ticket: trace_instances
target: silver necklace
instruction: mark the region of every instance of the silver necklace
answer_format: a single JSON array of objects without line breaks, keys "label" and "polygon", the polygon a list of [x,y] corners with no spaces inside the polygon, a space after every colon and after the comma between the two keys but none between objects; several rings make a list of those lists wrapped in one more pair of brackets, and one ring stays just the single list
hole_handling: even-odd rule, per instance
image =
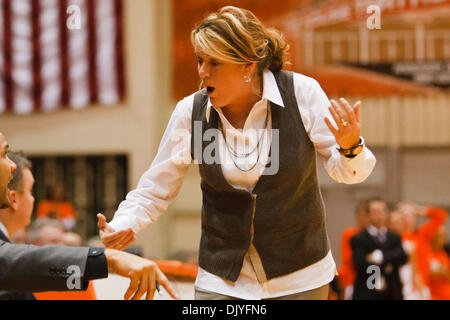
[{"label": "silver necklace", "polygon": [[[261,145],[261,141],[267,129],[268,125],[269,105],[267,107],[267,111],[265,121],[265,131],[263,132],[259,138],[255,147],[253,150],[247,153],[241,154],[238,153],[230,147],[227,141],[225,133],[221,123],[219,123],[219,127],[221,132],[224,139],[225,144],[231,156],[231,158],[235,166],[240,170],[244,172],[248,172],[252,170],[256,165],[259,162],[260,154],[259,146]],[[257,150],[257,159],[253,166],[249,169],[243,169],[237,165],[236,161],[233,158],[233,156],[237,158],[245,158],[254,153],[255,150]]]}]

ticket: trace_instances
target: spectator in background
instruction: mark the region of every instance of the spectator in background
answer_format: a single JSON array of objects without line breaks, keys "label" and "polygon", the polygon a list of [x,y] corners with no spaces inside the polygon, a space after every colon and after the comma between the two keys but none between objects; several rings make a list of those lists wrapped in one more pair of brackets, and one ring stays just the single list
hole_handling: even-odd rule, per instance
[{"label": "spectator in background", "polygon": [[415,227],[416,222],[416,218],[420,216],[425,218],[427,208],[424,206],[420,206],[416,204],[412,203],[405,202],[401,202],[397,204],[397,210],[400,214],[400,218],[401,224],[399,231],[401,232],[402,238],[406,245],[408,251],[412,251],[415,247],[415,243],[417,239],[417,231]]},{"label": "spectator in background", "polygon": [[433,300],[450,300],[450,260],[448,255],[444,248],[447,237],[447,231],[445,226],[441,226],[438,231],[431,240],[430,245],[432,249],[431,259],[429,264],[430,268],[429,275],[429,284],[431,295]]},{"label": "spectator in background", "polygon": [[403,300],[402,285],[398,271],[399,267],[407,262],[407,256],[403,249],[400,236],[395,233],[388,230],[386,226],[388,215],[388,211],[386,203],[380,200],[370,200],[368,204],[368,210],[369,226],[351,239],[352,255],[357,275],[354,283],[353,300]]},{"label": "spectator in background", "polygon": [[[0,239],[10,243],[11,236],[21,229],[29,225],[33,209],[34,199],[32,192],[34,182],[34,178],[31,169],[31,163],[22,153],[8,152],[7,154],[11,161],[15,163],[17,168],[13,173],[12,179],[8,185],[9,190],[8,194],[10,206],[8,208],[0,210]],[[0,299],[7,300],[36,300],[31,292],[19,293],[6,291],[0,291]]]},{"label": "spectator in background", "polygon": [[16,244],[26,244],[28,243],[27,240],[28,237],[27,232],[25,228],[22,228],[16,232],[10,237],[11,243]]},{"label": "spectator in background", "polygon": [[62,225],[58,220],[49,218],[42,218],[33,222],[28,231],[28,243],[39,246],[50,245],[62,245],[63,241],[64,229]]},{"label": "spectator in background", "polygon": [[408,262],[399,268],[399,272],[403,287],[403,298],[406,300],[429,300],[430,298],[428,287],[423,286],[417,267],[416,258],[416,238],[417,236],[415,228],[416,216],[425,216],[425,212],[424,207],[420,207],[411,203],[400,202],[396,207],[397,210],[393,211],[390,216],[389,225],[390,230],[399,234],[402,239],[402,246],[408,257]]},{"label": "spectator in background", "polygon": [[63,235],[62,240],[63,244],[69,246],[74,246],[76,247],[81,246],[83,245],[83,241],[82,237],[78,234],[74,232],[65,232]]},{"label": "spectator in background", "polygon": [[[79,246],[82,241],[81,237],[74,233],[65,233],[61,222],[55,219],[45,218],[36,220],[32,225],[29,232],[29,242],[34,245],[42,246],[49,245],[60,245]],[[96,300],[95,289],[92,282],[91,280],[86,291],[50,292],[42,292],[34,294],[38,300]]]},{"label": "spectator in background", "polygon": [[341,265],[338,269],[338,279],[340,288],[343,290],[344,294],[343,298],[346,300],[351,300],[353,292],[353,285],[356,277],[356,273],[352,256],[352,251],[350,242],[351,238],[366,228],[369,223],[367,211],[368,200],[360,200],[357,204],[355,213],[356,219],[356,226],[350,227],[343,231],[341,237]]},{"label": "spectator in background", "polygon": [[94,236],[90,238],[86,241],[88,247],[95,247],[99,248],[104,247],[104,245],[99,236]]},{"label": "spectator in background", "polygon": [[430,289],[431,298],[434,300],[450,300],[450,260],[444,248],[446,240],[446,230],[444,225],[447,215],[445,210],[429,206],[426,210],[426,216],[430,219],[429,222],[419,228],[417,232],[417,242],[416,246],[417,266],[421,276],[424,285]]},{"label": "spectator in background", "polygon": [[76,226],[76,213],[75,209],[71,203],[65,200],[64,187],[60,184],[56,184],[48,188],[47,193],[47,199],[39,202],[37,209],[37,218],[53,218],[57,219],[61,221],[65,230],[70,231],[74,230]]}]

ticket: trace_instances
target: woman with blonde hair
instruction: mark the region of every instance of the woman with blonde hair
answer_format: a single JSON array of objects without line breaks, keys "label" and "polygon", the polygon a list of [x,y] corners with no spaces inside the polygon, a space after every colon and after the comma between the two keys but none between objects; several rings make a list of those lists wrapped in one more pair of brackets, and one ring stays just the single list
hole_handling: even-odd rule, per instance
[{"label": "woman with blonde hair", "polygon": [[136,190],[131,191],[120,205],[112,221],[108,225],[103,215],[98,215],[101,239],[107,247],[123,249],[134,240],[134,234],[154,221],[164,212],[180,190],[185,173],[191,163],[198,161],[203,195],[202,212],[202,231],[199,254],[199,270],[195,285],[195,299],[328,299],[328,285],[335,277],[336,267],[330,250],[326,228],[324,207],[316,172],[316,150],[320,154],[326,170],[335,181],[346,183],[360,183],[370,174],[375,164],[375,157],[365,146],[360,134],[359,102],[353,109],[345,100],[330,103],[316,80],[297,73],[281,71],[286,62],[289,47],[279,32],[267,28],[248,10],[227,6],[208,16],[192,31],[191,40],[198,59],[198,72],[201,82],[201,90],[181,100],[175,108],[156,156],[150,168],[142,177]]}]

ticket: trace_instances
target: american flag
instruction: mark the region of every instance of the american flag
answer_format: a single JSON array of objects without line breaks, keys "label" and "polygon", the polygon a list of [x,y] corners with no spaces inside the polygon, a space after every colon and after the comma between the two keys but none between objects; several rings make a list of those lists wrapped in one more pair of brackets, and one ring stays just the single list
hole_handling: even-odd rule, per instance
[{"label": "american flag", "polygon": [[0,0],[0,113],[27,114],[33,112],[46,112],[66,108],[80,109],[92,105],[114,105],[123,100],[125,93],[122,23],[122,0]]}]

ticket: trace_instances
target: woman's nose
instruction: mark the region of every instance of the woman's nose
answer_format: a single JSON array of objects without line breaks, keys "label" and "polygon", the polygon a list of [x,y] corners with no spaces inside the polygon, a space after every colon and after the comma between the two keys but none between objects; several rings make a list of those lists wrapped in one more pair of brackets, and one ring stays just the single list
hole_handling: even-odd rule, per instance
[{"label": "woman's nose", "polygon": [[205,63],[201,63],[203,64],[199,65],[198,70],[199,77],[202,81],[203,80],[208,77],[209,77],[209,71],[208,71]]}]

